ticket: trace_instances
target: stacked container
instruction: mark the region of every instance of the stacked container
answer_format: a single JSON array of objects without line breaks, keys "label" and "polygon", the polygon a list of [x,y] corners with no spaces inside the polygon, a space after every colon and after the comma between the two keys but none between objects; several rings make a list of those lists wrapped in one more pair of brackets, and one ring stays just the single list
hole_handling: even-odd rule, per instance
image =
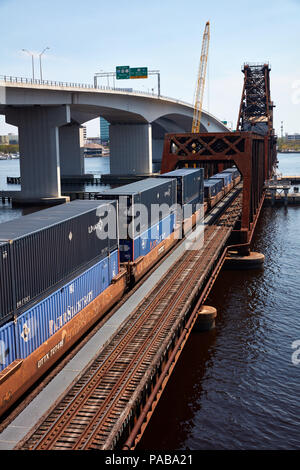
[{"label": "stacked container", "polygon": [[223,179],[224,183],[223,184],[224,187],[227,187],[232,181],[232,174],[227,172],[221,172],[214,175],[210,178],[208,179]]},{"label": "stacked container", "polygon": [[[57,285],[68,281],[69,277],[81,272],[118,249],[117,201],[74,201],[67,204],[57,206],[4,223],[0,225],[0,240],[7,243],[0,247],[2,255],[1,269],[6,269],[8,273],[6,284],[1,283],[1,298],[5,299],[6,312],[20,313],[29,307],[29,304],[50,293]],[[8,242],[9,247],[8,256],[10,263],[3,263],[3,256]],[[8,293],[12,292],[12,304]]]},{"label": "stacked container", "polygon": [[15,336],[15,326],[13,322],[8,322],[0,328],[0,372],[10,364],[16,359]]},{"label": "stacked container", "polygon": [[233,168],[228,168],[222,171],[224,172],[221,173],[231,173],[232,175],[233,180],[240,176],[240,172],[239,171],[236,167],[231,167]]},{"label": "stacked container", "polygon": [[[169,217],[171,227],[175,217],[170,215],[174,212],[177,199],[177,194],[176,179],[164,178],[148,178],[113,189],[106,190],[98,194],[97,199],[118,199],[120,259],[121,262],[134,261],[141,255],[141,243],[143,255],[147,254],[147,247],[155,247],[154,239],[159,243],[162,231],[160,226],[163,220]],[[148,232],[151,227],[153,227],[154,237]],[[150,242],[146,244],[146,239]]]},{"label": "stacked container", "polygon": [[7,321],[7,319],[11,316],[14,307],[13,302],[12,275],[11,270],[11,259],[10,244],[6,242],[0,242],[0,325]]},{"label": "stacked container", "polygon": [[208,179],[204,179],[204,196],[206,199],[214,197],[223,190],[224,183],[224,179],[219,179],[212,178]]},{"label": "stacked container", "polygon": [[16,340],[17,357],[24,359],[60,329],[89,304],[110,285],[111,280],[118,272],[118,264],[117,259],[118,251],[114,251],[109,257],[106,257],[62,287],[54,292],[49,296],[36,304],[17,318],[15,330]]},{"label": "stacked container", "polygon": [[172,178],[176,178],[177,182],[177,203],[183,206],[188,203],[196,202],[203,203],[203,191],[204,173],[204,169],[202,168],[193,169],[189,168],[182,168],[160,175],[161,177]]}]

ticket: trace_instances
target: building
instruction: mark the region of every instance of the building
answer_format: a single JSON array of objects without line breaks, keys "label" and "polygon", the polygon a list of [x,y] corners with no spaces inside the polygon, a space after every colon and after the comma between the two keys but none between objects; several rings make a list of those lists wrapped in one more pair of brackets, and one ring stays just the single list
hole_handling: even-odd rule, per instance
[{"label": "building", "polygon": [[89,137],[85,139],[85,145],[90,144],[98,144],[102,143],[100,141],[100,137]]},{"label": "building", "polygon": [[2,135],[4,136],[0,136],[0,144],[4,145],[2,144],[8,145],[9,143],[9,139],[7,135]]},{"label": "building", "polygon": [[109,141],[109,127],[110,125],[108,121],[107,121],[102,117],[100,117],[100,139],[102,144],[107,144]]},{"label": "building", "polygon": [[296,133],[294,134],[285,134],[285,140],[289,142],[300,142],[300,134]]},{"label": "building", "polygon": [[79,135],[80,147],[83,148],[85,144],[86,140],[86,127],[84,126],[80,126],[79,131]]},{"label": "building", "polygon": [[86,126],[80,126],[80,131],[82,134],[83,139],[86,140],[87,138],[87,130]]},{"label": "building", "polygon": [[103,152],[103,148],[100,144],[94,143],[86,143],[84,147],[84,155],[87,156],[102,156]]},{"label": "building", "polygon": [[19,143],[19,139],[18,135],[10,133],[8,135],[9,144],[17,144]]}]

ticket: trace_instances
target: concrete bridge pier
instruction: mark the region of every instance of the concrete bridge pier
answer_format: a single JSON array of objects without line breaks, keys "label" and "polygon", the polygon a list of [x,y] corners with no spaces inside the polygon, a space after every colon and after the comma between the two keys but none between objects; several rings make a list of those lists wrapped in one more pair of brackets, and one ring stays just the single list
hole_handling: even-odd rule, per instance
[{"label": "concrete bridge pier", "polygon": [[132,124],[110,124],[110,173],[113,175],[127,175],[131,174],[142,175],[152,174],[152,126],[148,123],[137,123]]},{"label": "concrete bridge pier", "polygon": [[59,143],[60,165],[60,171],[62,176],[82,176],[84,173],[84,159],[83,142],[80,141],[80,124],[73,122],[64,125],[59,128]]},{"label": "concrete bridge pier", "polygon": [[59,127],[71,122],[69,105],[62,105],[60,106],[33,106],[15,107],[11,108],[6,111],[6,121],[7,123],[18,127],[19,133],[20,163],[21,188],[20,195],[14,195],[13,202],[23,204],[50,204],[64,202],[67,198],[61,196],[60,169],[59,136]]}]

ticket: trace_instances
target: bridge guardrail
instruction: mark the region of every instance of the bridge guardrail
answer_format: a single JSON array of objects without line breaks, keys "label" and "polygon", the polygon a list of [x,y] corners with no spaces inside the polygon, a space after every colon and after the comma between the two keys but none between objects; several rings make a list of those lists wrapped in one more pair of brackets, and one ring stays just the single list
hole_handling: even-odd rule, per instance
[{"label": "bridge guardrail", "polygon": [[66,87],[86,89],[95,90],[112,91],[116,91],[125,92],[129,94],[136,94],[145,95],[150,97],[154,97],[158,99],[165,99],[190,107],[194,106],[190,103],[186,102],[169,97],[152,93],[139,90],[135,90],[129,91],[128,88],[120,88],[104,86],[99,86],[95,87],[94,85],[90,84],[79,83],[48,80],[44,80],[28,78],[24,77],[17,77],[9,75],[0,75],[0,82],[25,84],[53,86],[60,87]]}]

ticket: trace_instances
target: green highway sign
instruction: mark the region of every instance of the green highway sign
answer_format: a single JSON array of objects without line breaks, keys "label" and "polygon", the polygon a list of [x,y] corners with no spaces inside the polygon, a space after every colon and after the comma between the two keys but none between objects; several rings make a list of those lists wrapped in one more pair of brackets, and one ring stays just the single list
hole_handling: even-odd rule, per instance
[{"label": "green highway sign", "polygon": [[133,79],[148,78],[148,68],[146,67],[131,68],[128,66],[117,66],[116,69],[116,79]]},{"label": "green highway sign", "polygon": [[127,79],[131,78],[130,75],[130,67],[128,66],[117,66],[116,69],[116,79]]},{"label": "green highway sign", "polygon": [[148,68],[146,67],[141,67],[137,68],[130,68],[130,79],[148,78]]}]

